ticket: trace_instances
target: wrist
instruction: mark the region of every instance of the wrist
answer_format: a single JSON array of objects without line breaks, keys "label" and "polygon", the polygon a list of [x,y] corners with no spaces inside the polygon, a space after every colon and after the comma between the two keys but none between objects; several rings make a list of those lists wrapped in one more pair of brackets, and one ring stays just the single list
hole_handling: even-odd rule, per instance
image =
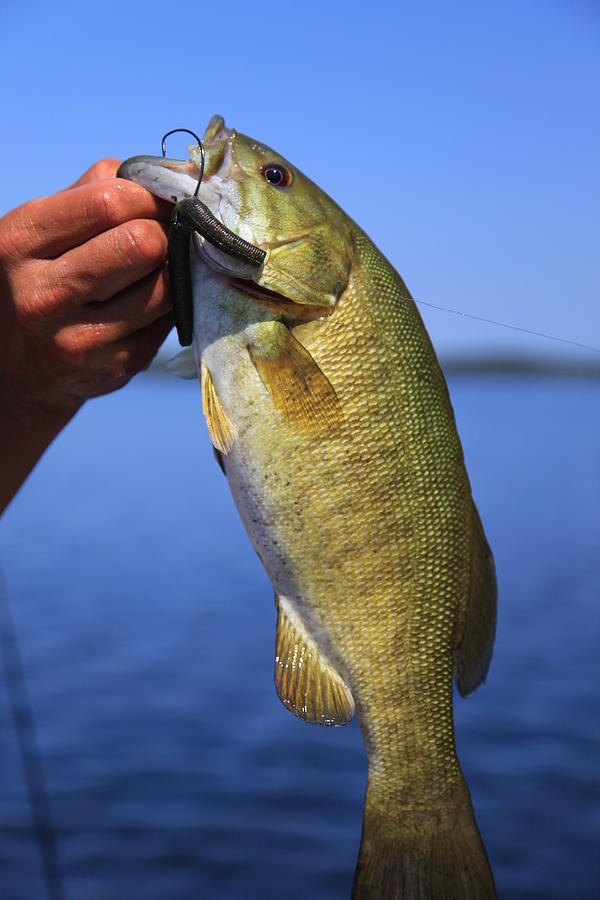
[{"label": "wrist", "polygon": [[83,400],[74,398],[59,398],[47,397],[10,385],[0,384],[0,427],[10,425],[20,430],[31,432],[59,430],[66,425],[82,405]]},{"label": "wrist", "polygon": [[56,401],[51,399],[29,396],[26,391],[14,389],[5,384],[0,384],[0,512],[6,507],[37,463],[49,445],[75,414],[82,404],[79,400]]}]

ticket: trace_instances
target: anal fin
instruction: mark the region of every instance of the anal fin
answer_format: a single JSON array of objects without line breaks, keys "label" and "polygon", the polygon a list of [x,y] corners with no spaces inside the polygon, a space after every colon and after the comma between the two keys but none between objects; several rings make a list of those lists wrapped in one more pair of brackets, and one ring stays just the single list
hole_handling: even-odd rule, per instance
[{"label": "anal fin", "polygon": [[337,671],[326,659],[287,600],[275,597],[278,613],[274,677],[278,695],[281,701],[292,713],[310,723],[329,725],[346,725],[353,718],[355,706],[351,692]]},{"label": "anal fin", "polygon": [[341,418],[341,408],[333,387],[307,349],[297,340],[284,323],[276,321],[256,323],[248,331],[248,351],[252,361],[276,408],[291,426],[312,434],[324,434],[338,429]]},{"label": "anal fin", "polygon": [[457,686],[462,696],[466,696],[477,688],[485,679],[492,656],[496,628],[497,606],[497,586],[494,561],[477,509],[472,502],[471,557],[471,571],[470,594],[467,600],[463,623],[453,655],[454,674]]},{"label": "anal fin", "polygon": [[226,414],[220,402],[208,367],[202,362],[201,369],[201,382],[202,404],[209,434],[213,446],[223,454],[227,455],[232,446],[237,435],[235,427]]}]

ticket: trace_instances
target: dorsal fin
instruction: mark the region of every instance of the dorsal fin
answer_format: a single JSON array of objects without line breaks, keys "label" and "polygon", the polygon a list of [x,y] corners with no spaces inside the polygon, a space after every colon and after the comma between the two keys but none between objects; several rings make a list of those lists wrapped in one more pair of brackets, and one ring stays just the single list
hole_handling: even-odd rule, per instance
[{"label": "dorsal fin", "polygon": [[477,688],[485,679],[492,656],[496,626],[497,604],[497,588],[494,561],[476,506],[472,503],[471,560],[471,571],[470,592],[465,611],[465,618],[454,653],[454,676],[461,695],[465,696]]},{"label": "dorsal fin", "polygon": [[209,370],[205,363],[201,364],[201,382],[202,404],[210,438],[214,447],[222,453],[227,455],[232,446],[237,435],[235,427],[226,414],[220,402]]},{"label": "dorsal fin", "polygon": [[338,429],[341,417],[341,408],[333,387],[308,351],[292,334],[284,323],[275,321],[257,323],[247,330],[249,355],[275,406],[287,422],[295,428],[313,434],[324,434]]},{"label": "dorsal fin", "polygon": [[308,722],[329,725],[342,725],[350,722],[354,714],[354,701],[350,691],[339,674],[320,651],[286,598],[275,597],[278,613],[275,662],[275,684],[280,701],[293,713]]}]

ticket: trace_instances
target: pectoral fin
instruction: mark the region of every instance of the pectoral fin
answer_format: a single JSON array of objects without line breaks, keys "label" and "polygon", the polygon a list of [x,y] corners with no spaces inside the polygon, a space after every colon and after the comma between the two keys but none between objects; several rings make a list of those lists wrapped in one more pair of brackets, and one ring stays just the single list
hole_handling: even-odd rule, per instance
[{"label": "pectoral fin", "polygon": [[270,395],[275,406],[284,418],[292,427],[313,434],[324,434],[338,428],[341,418],[341,408],[333,387],[306,348],[297,340],[283,323],[275,321],[257,323],[248,330],[248,350],[253,363]]},{"label": "pectoral fin", "polygon": [[202,362],[201,369],[201,382],[202,404],[209,434],[213,446],[223,454],[227,455],[237,435],[235,427],[226,414],[220,402],[208,367]]},{"label": "pectoral fin", "polygon": [[467,602],[462,625],[454,652],[454,676],[461,695],[466,696],[478,687],[485,679],[492,656],[496,626],[497,604],[497,587],[494,562],[477,509],[472,503],[471,570],[470,595]]},{"label": "pectoral fin", "polygon": [[293,713],[308,722],[329,725],[344,725],[352,720],[355,708],[352,694],[338,673],[325,658],[286,599],[275,597],[278,613],[275,664],[275,684],[280,701]]},{"label": "pectoral fin", "polygon": [[193,349],[192,347],[187,347],[167,362],[166,368],[172,373],[183,379],[194,379],[198,377],[198,371]]}]

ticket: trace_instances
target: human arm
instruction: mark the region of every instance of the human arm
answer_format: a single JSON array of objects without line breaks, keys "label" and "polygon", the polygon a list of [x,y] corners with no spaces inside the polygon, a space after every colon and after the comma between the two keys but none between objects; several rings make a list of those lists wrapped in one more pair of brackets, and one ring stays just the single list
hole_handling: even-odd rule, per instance
[{"label": "human arm", "polygon": [[167,234],[170,207],[136,184],[114,177],[119,161],[105,159],[90,169],[74,186],[51,196],[36,199],[6,214],[0,221],[0,511],[5,508],[46,448],[87,399],[122,387],[135,373],[149,364],[172,325],[166,268]]}]

